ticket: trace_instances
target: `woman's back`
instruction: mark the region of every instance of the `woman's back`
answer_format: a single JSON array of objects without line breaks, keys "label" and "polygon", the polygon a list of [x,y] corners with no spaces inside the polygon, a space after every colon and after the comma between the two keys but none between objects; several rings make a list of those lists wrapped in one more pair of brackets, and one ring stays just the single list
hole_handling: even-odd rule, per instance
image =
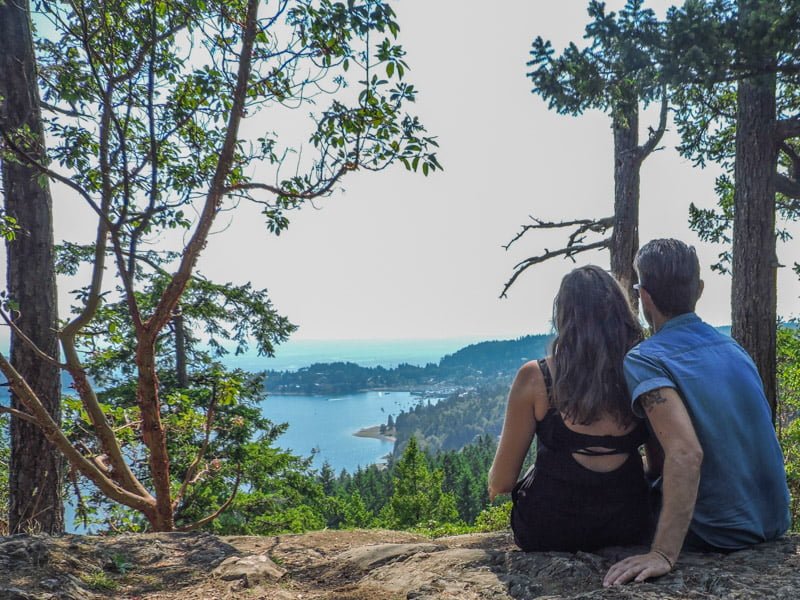
[{"label": "woman's back", "polygon": [[[649,532],[648,490],[638,449],[647,436],[646,428],[631,412],[622,369],[623,356],[642,336],[641,328],[622,290],[609,274],[594,265],[576,269],[564,277],[554,303],[553,319],[556,333],[550,358],[524,364],[511,386],[503,429],[489,479],[490,497],[512,491],[512,525],[517,543],[525,550],[588,550],[607,545],[639,543]],[[523,460],[536,434],[537,452],[536,465],[517,483]]]},{"label": "woman's back", "polygon": [[534,399],[538,442],[553,450],[570,452],[574,460],[587,469],[598,472],[610,472],[620,467],[627,460],[629,453],[635,453],[647,438],[647,431],[642,421],[621,425],[615,416],[607,413],[601,413],[596,420],[589,424],[582,424],[574,422],[558,411],[552,402],[552,388],[551,361],[541,358],[537,363],[545,389]]}]

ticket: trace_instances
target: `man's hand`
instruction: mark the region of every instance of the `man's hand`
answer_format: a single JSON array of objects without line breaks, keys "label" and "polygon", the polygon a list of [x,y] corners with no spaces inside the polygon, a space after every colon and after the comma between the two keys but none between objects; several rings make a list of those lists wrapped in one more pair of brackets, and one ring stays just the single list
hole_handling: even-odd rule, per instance
[{"label": "man's hand", "polygon": [[618,562],[611,567],[604,578],[603,585],[606,587],[624,584],[632,580],[638,582],[642,582],[651,577],[655,577],[663,575],[671,571],[672,566],[665,557],[656,552],[650,552],[646,554],[632,556]]}]

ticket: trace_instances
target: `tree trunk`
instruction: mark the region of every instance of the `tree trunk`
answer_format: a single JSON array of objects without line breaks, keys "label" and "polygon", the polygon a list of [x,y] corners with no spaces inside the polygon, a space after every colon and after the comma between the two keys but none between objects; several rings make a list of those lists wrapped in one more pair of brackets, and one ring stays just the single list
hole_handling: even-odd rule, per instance
[{"label": "tree trunk", "polygon": [[611,271],[623,287],[634,309],[638,313],[637,296],[632,287],[638,280],[632,265],[639,246],[638,219],[640,192],[640,169],[641,161],[638,143],[638,104],[634,104],[613,118],[614,148],[614,174],[615,190],[613,228],[609,247]]},{"label": "tree trunk", "polygon": [[775,218],[775,175],[777,167],[778,148],[775,139],[776,109],[776,87],[774,74],[738,82],[732,269],[732,335],[751,355],[762,378],[774,420],[776,412],[776,332],[777,310],[777,272]]},{"label": "tree trunk", "polygon": [[166,442],[166,434],[160,415],[159,385],[155,362],[155,340],[151,337],[139,337],[135,359],[138,371],[137,399],[140,410],[142,438],[148,449],[150,473],[155,494],[155,508],[153,514],[146,514],[154,531],[172,531],[174,527],[174,517],[171,496],[170,462]]},{"label": "tree trunk", "polygon": [[[40,182],[34,169],[6,160],[2,167],[6,212],[17,219],[20,228],[15,240],[7,243],[8,292],[19,305],[18,326],[41,350],[58,359],[56,283],[55,279],[51,196],[47,182]],[[11,532],[32,531],[60,534],[65,529],[62,498],[63,457],[47,440],[37,426],[14,418],[11,423],[9,526]],[[0,2],[0,93],[5,99],[0,115],[3,130],[9,132],[23,126],[28,126],[34,138],[29,148],[33,155],[43,159],[45,153],[28,2]],[[11,333],[11,362],[30,384],[56,422],[60,422],[60,373],[58,368],[42,360],[17,336]],[[24,409],[18,397],[12,393],[12,407]]]},{"label": "tree trunk", "polygon": [[189,383],[188,376],[186,354],[186,341],[184,321],[182,313],[179,305],[175,312],[172,320],[174,329],[175,339],[175,363],[177,382],[179,388],[187,388]]}]

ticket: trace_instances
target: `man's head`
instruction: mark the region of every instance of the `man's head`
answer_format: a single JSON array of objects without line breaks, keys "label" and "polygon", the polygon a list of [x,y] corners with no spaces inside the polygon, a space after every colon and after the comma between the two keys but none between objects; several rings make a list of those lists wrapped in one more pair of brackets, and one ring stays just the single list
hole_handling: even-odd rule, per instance
[{"label": "man's head", "polygon": [[666,319],[694,311],[696,303],[702,292],[703,284],[699,276],[699,263],[695,248],[675,239],[654,239],[640,248],[634,261],[634,267],[638,272],[644,312],[648,322],[653,323],[653,316],[648,309],[648,302]]}]

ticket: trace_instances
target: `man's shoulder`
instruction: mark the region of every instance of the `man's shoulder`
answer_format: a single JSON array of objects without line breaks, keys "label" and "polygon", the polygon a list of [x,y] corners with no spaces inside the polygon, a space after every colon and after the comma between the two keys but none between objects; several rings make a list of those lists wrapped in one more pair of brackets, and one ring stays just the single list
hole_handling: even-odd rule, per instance
[{"label": "man's shoulder", "polygon": [[648,358],[656,358],[663,350],[660,341],[653,336],[652,336],[643,340],[631,348],[626,354],[625,359]]}]

